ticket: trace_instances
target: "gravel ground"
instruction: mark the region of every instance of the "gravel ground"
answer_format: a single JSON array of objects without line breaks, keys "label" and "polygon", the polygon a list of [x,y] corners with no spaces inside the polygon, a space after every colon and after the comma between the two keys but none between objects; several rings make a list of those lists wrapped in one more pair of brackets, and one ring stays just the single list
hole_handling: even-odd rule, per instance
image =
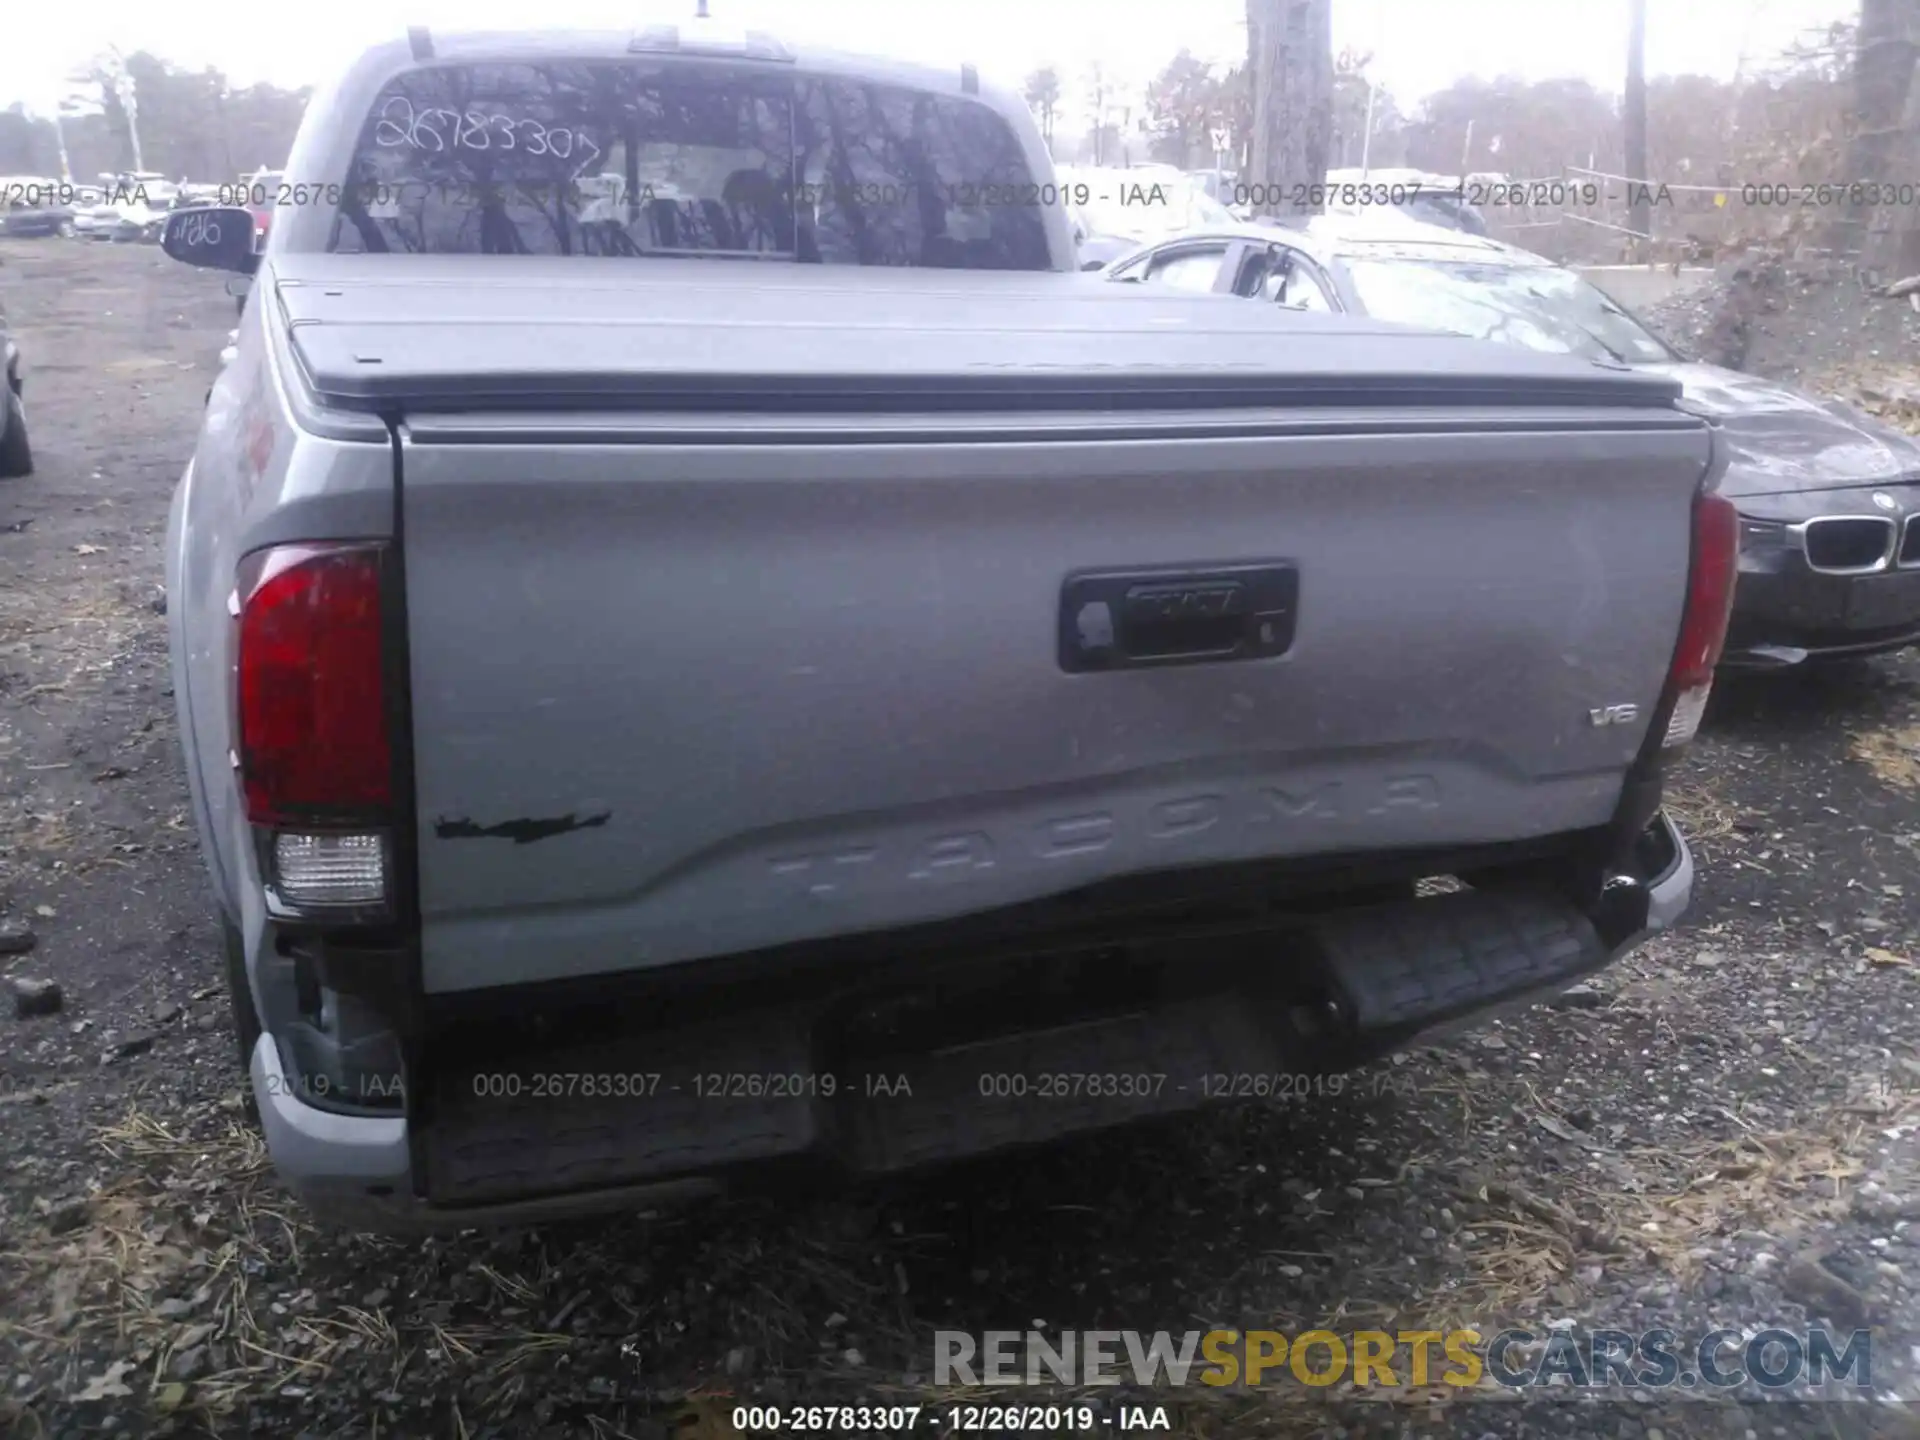
[{"label": "gravel ground", "polygon": [[1195,1117],[840,1195],[742,1198],[674,1214],[412,1243],[321,1233],[278,1192],[242,1111],[204,882],[186,823],[156,590],[165,513],[231,313],[217,282],[142,248],[50,241],[0,244],[0,289],[27,352],[38,475],[0,491],[0,935],[34,948],[0,958],[0,974],[61,986],[57,1014],[0,1017],[0,1425],[21,1437],[106,1433],[662,1437],[728,1434],[726,1398],[927,1398],[934,1328],[1499,1328],[1506,1323],[1698,1333],[1829,1321],[1873,1328],[1877,1398],[1733,1405],[1618,1390],[1605,1401],[1429,1396],[1341,1407],[1310,1393],[1162,1395],[1183,1434],[1638,1437],[1913,1434],[1916,1386],[1920,1290],[1920,666],[1913,657],[1722,690],[1676,802],[1702,867],[1688,926],[1565,998],[1355,1080],[1341,1096]]}]

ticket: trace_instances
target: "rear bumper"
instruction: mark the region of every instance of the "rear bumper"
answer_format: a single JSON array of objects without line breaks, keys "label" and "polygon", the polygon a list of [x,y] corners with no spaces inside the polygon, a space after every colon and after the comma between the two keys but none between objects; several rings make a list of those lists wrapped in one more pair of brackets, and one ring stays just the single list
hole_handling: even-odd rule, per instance
[{"label": "rear bumper", "polygon": [[[257,1045],[250,1070],[269,1149],[282,1178],[322,1223],[400,1234],[531,1222],[694,1199],[774,1163],[823,1163],[843,1173],[883,1173],[1199,1107],[1226,1097],[1285,1093],[1285,1086],[1236,1086],[1237,1078],[1324,1076],[1528,1003],[1607,965],[1682,917],[1691,900],[1695,865],[1684,839],[1663,813],[1642,838],[1631,866],[1590,914],[1542,893],[1469,891],[1327,915],[1279,947],[1272,932],[1223,932],[1204,941],[1207,959],[1177,972],[1246,963],[1229,986],[1161,996],[1160,1002],[934,1050],[822,1055],[815,1035],[774,1012],[541,1056],[528,1066],[494,1059],[435,1078],[425,1139],[434,1192],[427,1196],[411,1166],[408,1120],[340,1114],[307,1103],[288,1080],[270,1036]],[[1267,982],[1301,962],[1326,981],[1314,1006],[1280,998]]]}]

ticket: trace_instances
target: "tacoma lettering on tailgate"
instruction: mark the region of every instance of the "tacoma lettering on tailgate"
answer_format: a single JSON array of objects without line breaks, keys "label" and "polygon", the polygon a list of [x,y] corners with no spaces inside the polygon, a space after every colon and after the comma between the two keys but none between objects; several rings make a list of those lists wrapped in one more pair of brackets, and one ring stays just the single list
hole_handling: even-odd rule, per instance
[{"label": "tacoma lettering on tailgate", "polygon": [[860,842],[774,858],[768,868],[776,879],[821,899],[861,888],[886,888],[909,882],[954,883],[993,869],[1004,853],[1050,861],[1106,851],[1133,826],[1148,844],[1177,845],[1235,823],[1252,830],[1280,821],[1331,823],[1362,815],[1377,817],[1393,811],[1431,811],[1441,805],[1439,781],[1429,774],[1407,774],[1354,784],[1336,778],[1301,786],[1262,785],[1239,793],[1209,791],[1157,801],[1136,814],[1115,810],[1080,811],[1034,823],[946,832],[892,843]]}]

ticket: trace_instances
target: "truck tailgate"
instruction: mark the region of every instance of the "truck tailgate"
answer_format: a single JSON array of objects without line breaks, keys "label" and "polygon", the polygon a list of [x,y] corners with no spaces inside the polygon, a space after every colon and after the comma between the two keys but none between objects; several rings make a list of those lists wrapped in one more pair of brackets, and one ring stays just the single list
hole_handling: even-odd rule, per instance
[{"label": "truck tailgate", "polygon": [[[1715,456],[1706,424],[1675,409],[1673,381],[1401,327],[1060,275],[527,257],[278,256],[273,284],[299,375],[314,402],[384,415],[398,437],[426,990],[448,991],[621,970],[985,911],[1135,873],[1242,860],[1536,838],[1606,822],[1660,692],[1683,612],[1692,497]],[[1269,645],[1253,659],[1098,669],[1073,663],[1089,593],[1125,606],[1279,606]],[[1175,616],[1184,648],[1221,617]]]},{"label": "truck tailgate", "polygon": [[[822,427],[813,437],[748,415],[692,421],[414,418],[401,429],[425,988],[435,992],[644,966],[988,909],[1131,873],[1262,857],[1522,839],[1605,823],[1661,689],[1683,607],[1690,500],[1711,456],[1707,433],[1683,415],[1655,410],[1370,414],[1364,424],[1324,411],[1160,415],[1019,417]],[[1078,571],[1205,577],[1241,563],[1294,574],[1291,645],[1268,658],[1074,672],[1062,666],[1063,587]],[[1594,726],[1591,710],[1636,703],[1638,724]]]}]

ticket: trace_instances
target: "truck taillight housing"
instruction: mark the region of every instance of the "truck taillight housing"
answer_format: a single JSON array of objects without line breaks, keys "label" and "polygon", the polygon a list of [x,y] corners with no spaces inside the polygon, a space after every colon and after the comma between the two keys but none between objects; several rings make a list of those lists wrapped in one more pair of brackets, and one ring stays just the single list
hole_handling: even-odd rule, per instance
[{"label": "truck taillight housing", "polygon": [[1738,567],[1739,519],[1734,502],[1716,493],[1703,493],[1695,498],[1692,526],[1691,558],[1688,589],[1680,636],[1671,664],[1666,690],[1672,698],[1662,748],[1674,748],[1691,742],[1704,714],[1731,616]]},{"label": "truck taillight housing", "polygon": [[363,544],[299,544],[257,551],[242,563],[236,594],[236,757],[249,820],[263,831],[262,852],[276,896],[292,909],[378,906],[386,900],[393,779],[384,673],[383,546]]}]

